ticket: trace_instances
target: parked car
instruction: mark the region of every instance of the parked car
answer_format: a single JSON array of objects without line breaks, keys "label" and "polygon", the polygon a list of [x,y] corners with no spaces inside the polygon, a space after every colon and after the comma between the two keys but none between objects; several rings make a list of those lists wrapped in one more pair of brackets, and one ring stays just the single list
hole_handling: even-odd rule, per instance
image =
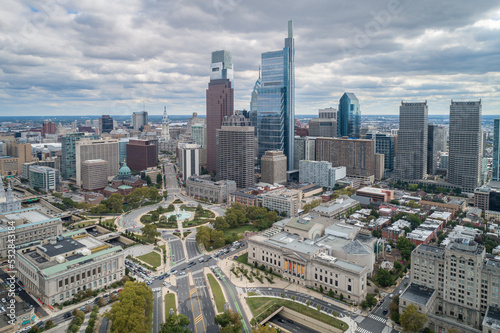
[{"label": "parked car", "polygon": [[383,311],[383,315],[387,315],[388,313],[388,309],[384,309]]}]

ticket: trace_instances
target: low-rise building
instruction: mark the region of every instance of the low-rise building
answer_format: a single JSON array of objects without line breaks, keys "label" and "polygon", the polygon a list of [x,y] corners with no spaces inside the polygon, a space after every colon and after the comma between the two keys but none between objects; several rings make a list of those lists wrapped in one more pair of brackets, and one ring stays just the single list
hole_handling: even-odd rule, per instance
[{"label": "low-rise building", "polygon": [[250,206],[257,206],[257,196],[249,193],[246,193],[238,191],[230,193],[229,198],[229,204],[231,205],[234,203],[239,203],[245,206],[245,207]]},{"label": "low-rise building", "polygon": [[203,176],[197,176],[189,177],[186,184],[188,197],[189,196],[193,197],[197,199],[202,199],[217,203],[223,203],[228,202],[229,194],[236,191],[236,182],[231,180],[222,180],[214,182],[210,180],[210,176],[208,174]]},{"label": "low-rise building", "polygon": [[394,199],[394,190],[391,190],[373,187],[364,187],[356,191],[356,195],[359,196],[370,198],[371,202],[389,202]]},{"label": "low-rise building", "polygon": [[288,217],[297,215],[300,208],[300,203],[302,199],[302,191],[298,190],[292,190],[285,188],[277,190],[267,193],[261,195],[262,199],[262,206],[267,208],[270,210],[274,210],[280,213],[286,214]]},{"label": "low-rise building", "polygon": [[313,209],[312,212],[324,217],[340,219],[341,218],[354,213],[357,208],[360,208],[359,202],[346,196],[342,196],[334,200],[321,204]]}]

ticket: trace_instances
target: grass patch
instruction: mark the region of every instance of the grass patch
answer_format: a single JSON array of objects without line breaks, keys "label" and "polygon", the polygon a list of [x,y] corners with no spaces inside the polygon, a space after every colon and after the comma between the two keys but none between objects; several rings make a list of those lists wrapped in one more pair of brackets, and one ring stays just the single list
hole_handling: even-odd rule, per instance
[{"label": "grass patch", "polygon": [[277,277],[281,278],[282,276],[274,272],[275,271],[270,272],[265,269],[262,269],[266,267],[260,266],[250,265],[252,264],[248,263],[248,252],[238,256],[238,258],[234,259],[236,261],[242,264],[248,265],[249,266],[253,269],[257,269],[265,273],[266,272]]},{"label": "grass patch", "polygon": [[208,273],[207,275],[214,298],[218,312],[224,312],[224,308],[225,300],[224,295],[218,282],[212,274]]},{"label": "grass patch", "polygon": [[194,219],[190,221],[186,221],[182,222],[182,224],[184,228],[189,227],[193,227],[205,224],[211,221],[208,219]]},{"label": "grass patch", "polygon": [[140,256],[136,257],[139,259],[147,263],[153,267],[155,268],[161,265],[161,255],[155,252],[150,252],[150,253]]},{"label": "grass patch", "polygon": [[176,308],[176,304],[175,295],[170,293],[165,295],[165,310],[166,316],[168,316],[170,312],[170,309],[173,309],[175,314],[177,310]]},{"label": "grass patch", "polygon": [[[290,300],[274,298],[260,297],[253,297],[246,299],[254,317],[259,316],[258,320],[262,320],[279,307],[283,306],[307,316],[315,319],[344,331],[348,330],[348,325],[345,323],[333,317],[320,312],[307,306]],[[266,313],[270,310],[269,314]]]},{"label": "grass patch", "polygon": [[224,233],[226,234],[226,238],[236,235],[244,233],[246,231],[258,231],[258,228],[250,224],[248,225],[244,225],[231,228],[225,230]]}]

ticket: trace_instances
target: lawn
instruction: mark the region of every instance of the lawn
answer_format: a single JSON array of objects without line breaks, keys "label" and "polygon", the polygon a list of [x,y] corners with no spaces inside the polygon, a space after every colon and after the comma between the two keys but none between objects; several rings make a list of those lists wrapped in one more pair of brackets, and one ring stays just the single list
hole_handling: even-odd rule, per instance
[{"label": "lawn", "polygon": [[170,312],[170,309],[174,309],[174,314],[177,310],[176,309],[176,305],[175,294],[172,294],[170,293],[165,295],[165,308],[166,316],[168,316]]},{"label": "lawn", "polygon": [[255,226],[248,224],[250,225],[244,225],[231,228],[225,230],[224,233],[227,235],[236,234],[240,234],[246,231],[258,231],[258,228],[254,227]]},{"label": "lawn", "polygon": [[147,254],[140,256],[136,257],[139,259],[147,263],[155,268],[161,265],[161,255],[154,251]]},{"label": "lawn", "polygon": [[255,267],[249,264],[248,263],[248,252],[247,252],[245,253],[237,258],[235,260],[240,263],[248,265],[252,267]]},{"label": "lawn", "polygon": [[185,221],[182,223],[184,228],[188,227],[192,227],[202,225],[207,223],[211,220],[207,219],[194,219],[190,221]]},{"label": "lawn", "polygon": [[331,316],[327,315],[307,306],[300,303],[289,300],[275,298],[261,297],[251,297],[246,299],[247,303],[251,310],[254,317],[258,316],[260,314],[273,305],[284,306],[290,309],[315,319],[344,331],[348,330],[348,325],[342,321],[339,320]]},{"label": "lawn", "polygon": [[207,275],[214,298],[218,312],[224,312],[224,308],[225,300],[224,295],[218,282],[212,274],[208,273]]}]

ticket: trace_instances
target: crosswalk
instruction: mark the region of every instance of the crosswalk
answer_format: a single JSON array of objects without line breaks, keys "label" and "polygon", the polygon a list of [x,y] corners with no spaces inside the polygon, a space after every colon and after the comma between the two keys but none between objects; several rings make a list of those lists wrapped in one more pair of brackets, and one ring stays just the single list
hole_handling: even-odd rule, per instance
[{"label": "crosswalk", "polygon": [[387,319],[377,316],[373,314],[370,314],[368,317],[370,318],[378,321],[385,324],[387,321]]},{"label": "crosswalk", "polygon": [[356,332],[363,333],[372,333],[372,332],[366,329],[359,327],[357,327]]}]

